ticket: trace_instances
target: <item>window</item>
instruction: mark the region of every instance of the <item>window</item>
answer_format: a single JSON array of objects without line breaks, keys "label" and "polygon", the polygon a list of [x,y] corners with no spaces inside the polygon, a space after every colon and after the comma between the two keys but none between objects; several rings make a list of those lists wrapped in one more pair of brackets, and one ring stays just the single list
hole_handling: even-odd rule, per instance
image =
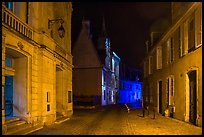
[{"label": "window", "polygon": [[169,103],[169,77],[167,80],[167,97],[166,98],[167,102],[166,103],[168,107]]},{"label": "window", "polygon": [[112,59],[112,71],[115,72],[115,62],[113,58]]},{"label": "window", "polygon": [[71,103],[72,101],[72,95],[71,91],[68,91],[68,103]]},{"label": "window", "polygon": [[47,104],[47,111],[50,111],[50,104]]},{"label": "window", "polygon": [[50,101],[50,95],[48,91],[47,93],[47,103],[51,102]]},{"label": "window", "polygon": [[170,47],[170,62],[173,62],[173,49],[174,51],[173,46],[173,39],[172,36],[170,40],[171,40],[170,44],[171,42]]},{"label": "window", "polygon": [[188,29],[188,53],[194,50],[195,50],[195,26],[194,17],[193,17],[189,20]]},{"label": "window", "polygon": [[5,97],[4,86],[2,84],[2,110],[5,109]]},{"label": "window", "polygon": [[148,102],[148,96],[146,96],[145,101]]},{"label": "window", "polygon": [[172,76],[168,78],[167,81],[167,105],[174,105],[174,80]]},{"label": "window", "polygon": [[11,68],[12,66],[12,58],[8,57],[6,57],[5,60],[5,64],[6,66]]},{"label": "window", "polygon": [[47,105],[47,111],[50,111],[50,92],[48,92],[46,93]]},{"label": "window", "polygon": [[152,74],[152,68],[153,70],[152,65],[152,56],[150,56],[149,59],[149,74]]},{"label": "window", "polygon": [[14,10],[14,2],[5,2],[6,7],[11,11],[13,12]]},{"label": "window", "polygon": [[147,68],[146,70],[147,65],[146,67],[146,61],[144,61],[144,76],[145,78],[147,74],[146,72]]},{"label": "window", "polygon": [[184,43],[185,45],[184,41],[185,43],[184,38],[184,25],[181,25],[178,29],[178,36],[179,40],[178,38],[179,43],[178,41],[179,53],[179,57],[182,57],[185,53],[185,47]]},{"label": "window", "polygon": [[196,14],[195,19],[195,23],[196,37],[196,48],[201,46],[202,44],[202,7],[201,4],[195,12],[195,16]]},{"label": "window", "polygon": [[104,92],[104,101],[106,99],[105,96],[105,89]]},{"label": "window", "polygon": [[167,64],[170,64],[173,60],[173,39],[174,38],[170,37],[167,42]]},{"label": "window", "polygon": [[157,60],[157,69],[162,69],[162,47],[160,46],[158,47],[157,48],[157,54],[156,52]]},{"label": "window", "polygon": [[150,97],[150,104],[154,103],[153,102],[153,93],[152,88],[153,90],[153,86],[154,85],[150,84],[150,90],[149,88],[150,95],[149,93]]},{"label": "window", "polygon": [[174,103],[174,82],[172,77],[170,80],[170,100],[169,98],[170,102],[170,105],[173,105]]}]

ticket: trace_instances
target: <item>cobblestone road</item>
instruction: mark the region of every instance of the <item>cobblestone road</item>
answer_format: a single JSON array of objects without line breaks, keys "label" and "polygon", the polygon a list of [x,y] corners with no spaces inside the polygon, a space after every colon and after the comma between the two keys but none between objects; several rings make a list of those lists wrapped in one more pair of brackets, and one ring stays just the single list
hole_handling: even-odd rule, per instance
[{"label": "cobblestone road", "polygon": [[170,135],[202,135],[202,128],[189,124],[185,122],[170,118],[165,117],[157,114],[155,120],[150,112],[149,116],[142,117],[142,109],[137,109],[131,110],[128,114],[125,105],[115,105],[111,106],[108,106],[95,109],[87,110],[74,110],[74,113],[70,120],[64,122],[60,124],[54,124],[50,126],[45,127],[38,131],[31,133],[31,135],[141,135],[139,134],[146,135],[163,135],[165,134]]}]

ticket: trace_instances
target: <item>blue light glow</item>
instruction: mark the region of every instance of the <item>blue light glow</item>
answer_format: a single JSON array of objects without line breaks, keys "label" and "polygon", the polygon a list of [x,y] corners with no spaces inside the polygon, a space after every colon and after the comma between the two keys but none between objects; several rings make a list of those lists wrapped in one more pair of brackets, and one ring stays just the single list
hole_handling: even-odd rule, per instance
[{"label": "blue light glow", "polygon": [[105,43],[107,49],[109,46],[109,40],[110,39],[106,38],[106,42]]},{"label": "blue light glow", "polygon": [[141,102],[142,100],[142,82],[134,81],[126,81],[122,80],[121,83],[121,87],[119,91],[119,94],[118,103],[128,103]]},{"label": "blue light glow", "polygon": [[113,52],[113,55],[119,59],[120,61],[120,58],[115,54],[117,53]]}]

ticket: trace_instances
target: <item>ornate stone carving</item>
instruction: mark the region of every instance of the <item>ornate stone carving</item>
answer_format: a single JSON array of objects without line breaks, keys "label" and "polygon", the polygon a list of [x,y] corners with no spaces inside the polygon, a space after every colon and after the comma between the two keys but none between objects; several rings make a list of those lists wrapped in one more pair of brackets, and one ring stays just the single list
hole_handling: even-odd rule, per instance
[{"label": "ornate stone carving", "polygon": [[21,50],[24,48],[23,44],[20,42],[18,42],[17,45]]}]

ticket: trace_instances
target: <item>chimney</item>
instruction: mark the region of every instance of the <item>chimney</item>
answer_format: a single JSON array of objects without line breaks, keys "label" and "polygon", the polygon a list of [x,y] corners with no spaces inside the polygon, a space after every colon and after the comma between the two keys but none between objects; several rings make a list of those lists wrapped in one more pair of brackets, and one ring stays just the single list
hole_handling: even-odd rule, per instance
[{"label": "chimney", "polygon": [[82,22],[82,27],[87,33],[89,37],[90,35],[90,21],[88,20],[83,19]]}]

